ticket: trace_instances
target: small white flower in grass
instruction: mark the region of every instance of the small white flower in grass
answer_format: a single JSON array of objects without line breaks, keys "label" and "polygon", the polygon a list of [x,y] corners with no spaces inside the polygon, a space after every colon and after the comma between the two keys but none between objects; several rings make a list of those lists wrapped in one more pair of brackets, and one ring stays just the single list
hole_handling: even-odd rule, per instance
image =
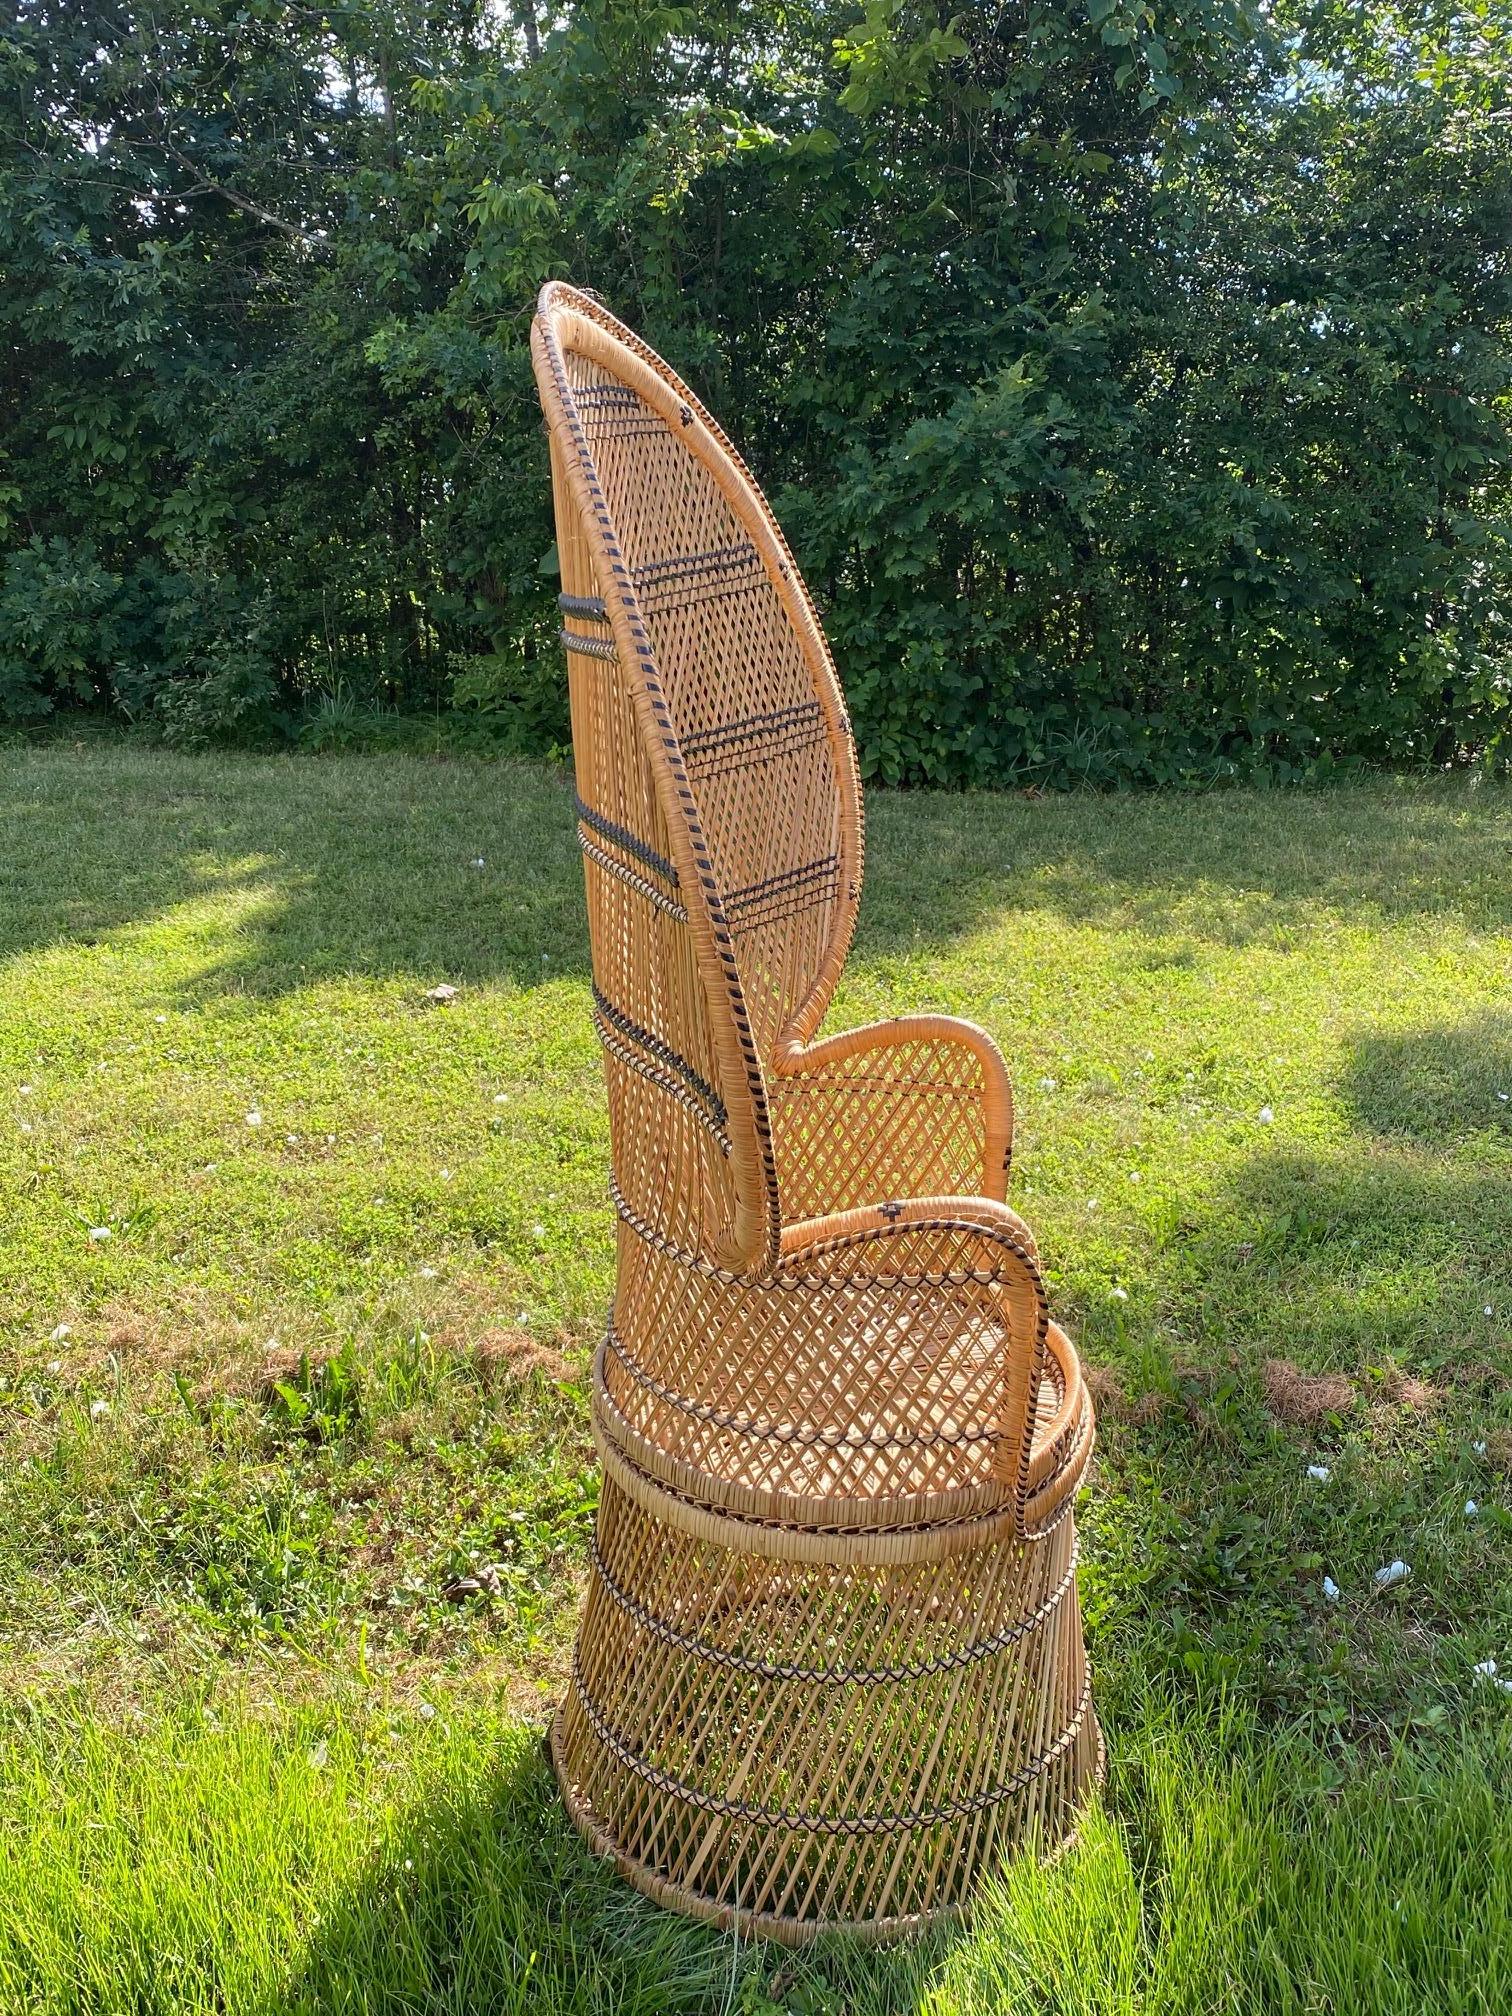
[{"label": "small white flower in grass", "polygon": [[501,1092],[494,1095],[493,1103],[500,1105],[508,1103],[509,1095]]},{"label": "small white flower in grass", "polygon": [[1487,1442],[1483,1439],[1479,1439],[1472,1443],[1473,1454],[1481,1455],[1485,1455],[1487,1451]]},{"label": "small white flower in grass", "polygon": [[543,1241],[547,1235],[544,1226],[538,1223],[532,1227],[532,1236],[538,1242]]},{"label": "small white flower in grass", "polygon": [[34,1087],[29,1083],[23,1083],[18,1088],[19,1096],[29,1096],[34,1092]]},{"label": "small white flower in grass", "polygon": [[111,1239],[113,1230],[108,1226],[95,1226],[88,1229],[88,1238],[93,1243],[103,1243]]},{"label": "small white flower in grass", "polygon": [[63,1366],[63,1361],[59,1359],[54,1359],[47,1362],[47,1371],[51,1374],[55,1375],[61,1373]]},{"label": "small white flower in grass", "polygon": [[165,1013],[158,1013],[153,1018],[155,1023],[159,1025],[165,1025],[168,1019]]},{"label": "small white flower in grass", "polygon": [[19,1123],[19,1131],[24,1135],[31,1135],[34,1131],[32,1123],[28,1121],[23,1121]]},{"label": "small white flower in grass", "polygon": [[1054,1091],[1057,1087],[1057,1080],[1051,1076],[1043,1076],[1040,1081],[1040,1088],[1046,1091]]},{"label": "small white flower in grass", "polygon": [[1339,1587],[1329,1575],[1325,1574],[1322,1581],[1322,1592],[1325,1599],[1330,1602],[1337,1601],[1341,1593]]},{"label": "small white flower in grass", "polygon": [[433,1704],[427,1701],[422,1701],[419,1705],[418,1712],[422,1720],[428,1721],[434,1718],[436,1710]]},{"label": "small white flower in grass", "polygon": [[270,1336],[265,1341],[264,1348],[265,1352],[272,1353],[280,1349],[280,1339],[276,1336]]},{"label": "small white flower in grass", "polygon": [[66,1339],[71,1333],[71,1326],[65,1322],[61,1322],[50,1332],[50,1341],[60,1342]]},{"label": "small white flower in grass", "polygon": [[1136,1170],[1128,1172],[1128,1181],[1133,1184],[1139,1184],[1142,1180],[1141,1172]]},{"label": "small white flower in grass", "polygon": [[452,1173],[449,1167],[443,1167],[440,1171],[440,1180],[445,1181],[451,1180]]},{"label": "small white flower in grass", "polygon": [[1331,1473],[1330,1467],[1319,1464],[1309,1464],[1307,1468],[1307,1474],[1309,1478],[1322,1482],[1330,1481]]},{"label": "small white flower in grass", "polygon": [[1259,1110],[1258,1119],[1263,1124],[1272,1124],[1274,1120],[1274,1112],[1270,1106],[1266,1105]]},{"label": "small white flower in grass", "polygon": [[421,1279],[429,1280],[437,1278],[437,1270],[431,1266],[422,1266],[419,1270],[419,1275]]},{"label": "small white flower in grass", "polygon": [[1125,1302],[1129,1299],[1127,1290],[1121,1286],[1115,1286],[1109,1291],[1111,1299],[1121,1302]]},{"label": "small white flower in grass", "polygon": [[247,1111],[245,1118],[246,1125],[250,1128],[260,1128],[263,1123],[263,1117],[260,1110],[254,1108]]},{"label": "small white flower in grass", "polygon": [[102,1398],[92,1401],[89,1412],[92,1418],[100,1418],[108,1414],[111,1410],[109,1402]]},{"label": "small white flower in grass", "polygon": [[527,1324],[529,1320],[529,1311],[522,1310],[517,1313],[516,1322],[522,1326]]},{"label": "small white flower in grass", "polygon": [[1086,1209],[1090,1212],[1095,1212],[1099,1207],[1099,1201],[1095,1196],[1086,1200]]},{"label": "small white flower in grass", "polygon": [[1398,1585],[1410,1578],[1412,1571],[1410,1566],[1398,1558],[1375,1571],[1374,1582],[1377,1587],[1384,1590]]},{"label": "small white flower in grass", "polygon": [[287,1145],[297,1145],[300,1138],[298,1134],[292,1132],[286,1134],[285,1139]]},{"label": "small white flower in grass", "polygon": [[1468,1519],[1472,1519],[1476,1517],[1478,1513],[1478,1505],[1475,1500],[1471,1499],[1466,1501],[1464,1509],[1464,1516]]}]

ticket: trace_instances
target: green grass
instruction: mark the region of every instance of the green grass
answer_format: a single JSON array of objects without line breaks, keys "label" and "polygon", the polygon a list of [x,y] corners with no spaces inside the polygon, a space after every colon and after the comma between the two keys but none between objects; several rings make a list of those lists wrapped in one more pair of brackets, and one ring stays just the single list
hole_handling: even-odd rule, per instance
[{"label": "green grass", "polygon": [[[595,1496],[583,1380],[612,1275],[605,1135],[568,786],[542,767],[389,759],[229,759],[54,748],[0,756],[0,2011],[743,2011],[745,2016],[1247,2010],[1501,2012],[1512,1997],[1512,1701],[1473,1669],[1512,1656],[1512,1096],[1512,797],[1462,782],[1143,800],[885,797],[873,803],[864,919],[835,1020],[941,1005],[986,1023],[1009,1055],[1021,1102],[1014,1199],[1040,1234],[1054,1303],[1096,1374],[1103,1440],[1082,1513],[1084,1598],[1111,1761],[1106,1803],[1061,1864],[1009,1869],[966,1935],[883,1957],[833,1947],[796,1962],[654,1913],[590,1860],[558,1816],[536,1740],[568,1648]],[[1383,1595],[1373,1571],[1401,1556],[1413,1577]],[[497,1593],[454,1589],[479,1564],[497,1568]]]}]

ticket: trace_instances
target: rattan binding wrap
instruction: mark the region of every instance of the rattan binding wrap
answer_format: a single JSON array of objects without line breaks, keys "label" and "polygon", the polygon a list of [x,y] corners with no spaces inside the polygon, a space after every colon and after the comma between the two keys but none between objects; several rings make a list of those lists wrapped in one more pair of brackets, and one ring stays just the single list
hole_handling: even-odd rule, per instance
[{"label": "rattan binding wrap", "polygon": [[854,927],[862,870],[862,803],[850,730],[821,628],[781,533],[743,463],[702,406],[652,350],[587,296],[555,283],[541,293],[532,349],[550,436],[596,1024],[604,1050],[619,1238],[616,1298],[593,1380],[593,1424],[605,1475],[586,1610],[551,1753],[569,1810],[586,1837],[648,1895],[698,1916],[795,1943],[832,1928],[894,1937],[967,1905],[977,1876],[1020,1846],[1048,1852],[1066,1839],[1101,1764],[1076,1596],[1073,1500],[1091,1451],[1093,1418],[1074,1348],[1049,1320],[1030,1231],[1004,1202],[1014,1119],[1006,1070],[986,1032],[950,1017],[914,1016],[817,1039]]}]

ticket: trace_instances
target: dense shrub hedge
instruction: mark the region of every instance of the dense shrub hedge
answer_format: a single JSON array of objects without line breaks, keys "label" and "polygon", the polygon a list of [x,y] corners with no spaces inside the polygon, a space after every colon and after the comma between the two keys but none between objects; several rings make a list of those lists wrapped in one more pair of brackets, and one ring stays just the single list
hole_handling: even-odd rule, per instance
[{"label": "dense shrub hedge", "polygon": [[468,4],[71,6],[19,0],[0,33],[0,721],[105,706],[182,742],[301,734],[326,745],[443,712],[463,735],[526,750],[563,737],[544,453],[524,342],[534,288],[553,272],[593,285],[682,366],[753,454],[825,608],[869,772],[891,781],[1132,783],[1503,758],[1508,717],[1512,436],[1512,31],[1499,0],[1284,0],[1260,14],[1229,0],[995,0],[956,11],[904,0]]}]

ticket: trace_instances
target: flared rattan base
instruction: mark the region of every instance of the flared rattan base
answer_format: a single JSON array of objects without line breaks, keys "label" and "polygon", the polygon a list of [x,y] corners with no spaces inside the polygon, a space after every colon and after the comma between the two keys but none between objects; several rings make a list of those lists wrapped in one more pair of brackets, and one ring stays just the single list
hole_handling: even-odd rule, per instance
[{"label": "flared rattan base", "polygon": [[732,1518],[673,1495],[627,1468],[609,1449],[588,1597],[568,1694],[552,1728],[550,1753],[569,1813],[588,1842],[649,1898],[698,1918],[794,1945],[837,1930],[882,1942],[961,1915],[980,1876],[1020,1849],[1047,1855],[1064,1846],[1101,1768],[1101,1742],[1090,1699],[1075,1581],[1075,1535],[1069,1515],[1043,1538],[1023,1543],[1000,1517],[896,1536],[802,1533]]}]

